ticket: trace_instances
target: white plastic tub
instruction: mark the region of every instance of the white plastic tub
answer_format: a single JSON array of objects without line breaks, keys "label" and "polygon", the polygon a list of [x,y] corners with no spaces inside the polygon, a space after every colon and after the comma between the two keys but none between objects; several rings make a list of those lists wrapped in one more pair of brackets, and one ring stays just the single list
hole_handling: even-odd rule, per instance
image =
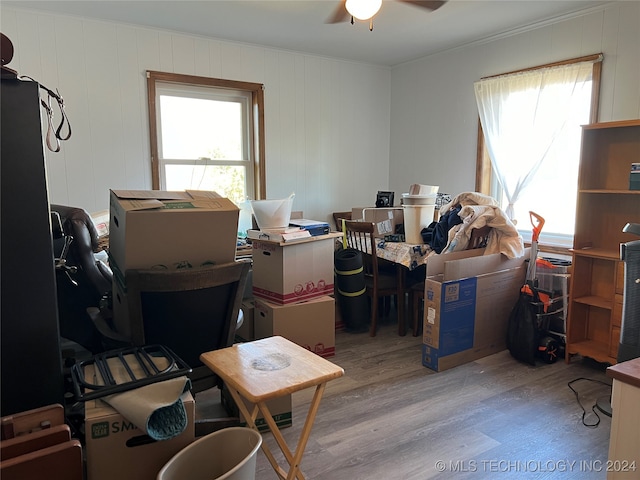
[{"label": "white plastic tub", "polygon": [[437,193],[421,195],[412,195],[408,193],[402,193],[402,205],[431,205],[436,203]]},{"label": "white plastic tub", "polygon": [[261,434],[251,428],[241,427],[230,427],[215,432],[199,439],[189,445],[179,452],[167,462],[157,475],[157,480],[255,480],[256,456],[262,442]]},{"label": "white plastic tub", "polygon": [[405,240],[407,243],[414,244],[423,244],[424,242],[421,233],[421,229],[428,227],[433,221],[435,208],[435,204],[429,205],[403,205]]},{"label": "white plastic tub", "polygon": [[252,210],[258,226],[260,230],[264,230],[284,228],[289,226],[290,219],[294,195],[292,193],[288,198],[273,200],[255,200],[251,201]]}]

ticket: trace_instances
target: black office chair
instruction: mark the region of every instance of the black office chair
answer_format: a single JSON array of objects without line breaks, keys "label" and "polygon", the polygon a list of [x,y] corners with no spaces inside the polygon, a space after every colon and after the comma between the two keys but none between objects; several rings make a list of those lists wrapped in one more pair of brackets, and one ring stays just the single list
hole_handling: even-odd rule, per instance
[{"label": "black office chair", "polygon": [[53,215],[53,231],[54,253],[56,260],[56,273],[57,293],[60,333],[61,337],[75,342],[94,354],[105,350],[105,346],[100,335],[87,313],[87,308],[99,306],[102,297],[112,290],[112,272],[108,266],[96,258],[94,254],[99,248],[99,236],[90,216],[83,208],[51,204],[50,209]]},{"label": "black office chair", "polygon": [[221,381],[198,358],[205,352],[227,347],[233,344],[247,277],[251,263],[247,260],[218,265],[176,270],[144,270],[130,269],[125,272],[126,304],[128,309],[130,336],[126,336],[121,332],[115,331],[113,326],[94,310],[92,316],[97,327],[103,335],[113,341],[136,346],[160,344],[167,347],[194,370],[190,375],[194,394],[215,386],[222,387]]}]

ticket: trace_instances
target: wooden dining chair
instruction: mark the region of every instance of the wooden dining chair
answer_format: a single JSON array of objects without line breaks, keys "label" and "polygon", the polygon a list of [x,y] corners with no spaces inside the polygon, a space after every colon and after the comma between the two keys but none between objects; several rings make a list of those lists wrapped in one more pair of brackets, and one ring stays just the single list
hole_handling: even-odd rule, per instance
[{"label": "wooden dining chair", "polygon": [[405,331],[400,326],[404,320],[404,298],[405,292],[401,289],[396,268],[382,268],[376,253],[375,224],[367,222],[345,220],[345,231],[347,247],[361,251],[363,255],[363,265],[367,293],[371,299],[371,317],[370,336],[376,336],[378,318],[380,309],[380,297],[395,296],[399,326],[399,331]]},{"label": "wooden dining chair", "polygon": [[336,228],[336,231],[342,231],[342,220],[351,220],[352,218],[352,213],[353,212],[350,211],[346,212],[333,212],[333,217]]}]

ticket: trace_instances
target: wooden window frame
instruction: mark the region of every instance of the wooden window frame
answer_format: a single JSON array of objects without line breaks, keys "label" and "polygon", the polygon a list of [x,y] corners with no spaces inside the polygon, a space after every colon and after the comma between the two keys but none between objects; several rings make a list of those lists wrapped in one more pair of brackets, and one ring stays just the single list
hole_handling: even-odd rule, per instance
[{"label": "wooden window frame", "polygon": [[254,185],[255,199],[266,199],[265,135],[264,118],[264,85],[259,83],[246,82],[188,75],[155,71],[147,71],[147,91],[152,181],[152,189],[160,190],[160,171],[158,147],[158,129],[156,113],[156,82],[209,87],[246,91],[251,93],[254,128]]}]

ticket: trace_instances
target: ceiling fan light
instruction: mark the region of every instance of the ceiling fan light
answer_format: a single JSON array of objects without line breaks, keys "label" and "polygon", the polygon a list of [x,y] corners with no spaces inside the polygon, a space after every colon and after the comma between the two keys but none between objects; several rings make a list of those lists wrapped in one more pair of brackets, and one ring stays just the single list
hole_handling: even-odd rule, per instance
[{"label": "ceiling fan light", "polygon": [[380,9],[382,4],[382,0],[346,0],[345,6],[350,15],[360,20],[368,20],[374,16]]}]

